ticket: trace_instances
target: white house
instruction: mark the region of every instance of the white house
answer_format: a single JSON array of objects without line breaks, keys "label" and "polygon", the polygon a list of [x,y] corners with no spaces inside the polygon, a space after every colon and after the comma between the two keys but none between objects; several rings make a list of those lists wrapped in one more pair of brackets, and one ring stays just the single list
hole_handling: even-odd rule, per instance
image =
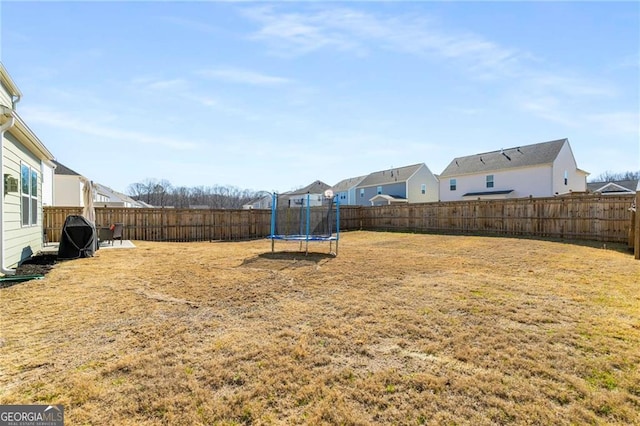
[{"label": "white house", "polygon": [[[91,181],[82,175],[59,162],[54,161],[55,165],[54,180],[54,192],[53,205],[58,206],[65,206],[84,207],[84,199],[83,197],[84,185]],[[114,190],[107,186],[92,181],[93,189],[93,202],[95,207],[125,207],[132,208],[151,207],[145,203],[139,202],[124,194]]]},{"label": "white house", "polygon": [[51,153],[26,124],[18,114],[16,106],[23,96],[1,62],[0,65],[0,138],[1,144],[0,163],[3,179],[3,196],[0,205],[0,273],[4,275],[15,275],[15,269],[20,263],[41,250],[43,245],[43,230],[42,215],[43,193],[51,194],[50,181],[43,183],[43,178],[50,175],[54,158]]},{"label": "white house", "polygon": [[341,205],[357,205],[356,187],[368,176],[364,175],[364,176],[355,177],[344,179],[337,183],[331,188],[333,192],[338,199]]},{"label": "white house", "polygon": [[139,201],[133,199],[127,195],[117,191],[105,185],[93,182],[95,191],[94,196],[94,205],[97,207],[116,207],[139,208],[146,208],[151,207],[149,204]]},{"label": "white house", "polygon": [[255,198],[243,205],[243,209],[271,209],[272,206],[273,194],[265,191],[261,191]]},{"label": "white house", "polygon": [[[330,189],[330,186],[319,180],[318,180],[300,189],[284,193],[278,196],[278,203],[280,208],[285,207],[282,203],[286,203],[286,207],[292,207],[320,206],[323,204],[323,198],[326,190]],[[309,200],[307,205],[307,199]]]},{"label": "white house", "polygon": [[84,206],[83,197],[83,192],[84,182],[88,180],[83,176],[57,161],[54,161],[55,165],[54,176],[54,184],[53,205],[58,206],[77,206],[82,207]]},{"label": "white house", "polygon": [[391,204],[396,203],[417,203],[438,201],[439,184],[436,177],[424,163],[406,166],[374,172],[366,176],[356,187],[356,200],[354,204],[363,206]]},{"label": "white house", "polygon": [[468,156],[455,158],[440,175],[440,201],[452,201],[470,199],[495,199],[529,197],[547,197],[575,192],[585,192],[587,172],[578,168],[567,138],[552,141],[482,153]]},{"label": "white house", "polygon": [[592,193],[599,193],[603,195],[622,195],[635,194],[637,186],[640,181],[636,180],[625,180],[621,181],[595,182],[587,182],[587,190]]}]

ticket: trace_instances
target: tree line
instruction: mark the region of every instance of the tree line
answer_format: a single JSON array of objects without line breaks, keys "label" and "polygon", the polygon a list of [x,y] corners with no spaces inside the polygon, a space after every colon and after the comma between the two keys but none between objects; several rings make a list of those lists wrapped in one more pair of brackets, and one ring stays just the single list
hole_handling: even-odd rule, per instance
[{"label": "tree line", "polygon": [[144,202],[155,207],[198,208],[225,209],[240,209],[244,205],[261,196],[268,194],[264,191],[255,191],[229,186],[218,185],[189,187],[181,186],[174,187],[168,180],[147,179],[147,180],[129,185],[126,194],[135,200]]},{"label": "tree line", "polygon": [[619,181],[636,180],[640,180],[640,171],[633,171],[619,172],[605,171],[599,175],[589,178],[589,182],[606,182]]}]

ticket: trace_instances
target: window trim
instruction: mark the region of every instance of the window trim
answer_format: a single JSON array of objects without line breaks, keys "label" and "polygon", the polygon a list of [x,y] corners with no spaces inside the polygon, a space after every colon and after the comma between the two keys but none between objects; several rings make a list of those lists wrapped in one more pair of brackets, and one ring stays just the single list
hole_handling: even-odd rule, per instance
[{"label": "window trim", "polygon": [[494,188],[495,183],[495,179],[493,174],[491,175],[486,175],[486,181],[485,179],[486,184],[486,188]]},{"label": "window trim", "polygon": [[451,178],[449,181],[449,190],[452,191],[456,191],[457,189],[457,179],[455,178]]},{"label": "window trim", "polygon": [[421,192],[422,194],[426,194],[427,186],[426,184],[421,184]]},{"label": "window trim", "polygon": [[[38,225],[39,216],[38,201],[39,172],[30,165],[24,162],[20,162],[20,219],[21,227],[33,227]],[[25,206],[27,211],[25,213]]]}]

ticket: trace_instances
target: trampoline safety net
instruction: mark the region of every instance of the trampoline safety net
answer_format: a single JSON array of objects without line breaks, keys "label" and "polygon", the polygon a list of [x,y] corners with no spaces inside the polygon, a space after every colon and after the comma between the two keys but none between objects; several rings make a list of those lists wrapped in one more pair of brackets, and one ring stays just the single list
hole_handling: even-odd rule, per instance
[{"label": "trampoline safety net", "polygon": [[[274,249],[275,240],[292,241],[300,241],[300,252],[304,243],[304,251],[308,254],[308,243],[328,241],[330,245],[330,253],[336,255],[338,251],[339,229],[339,200],[329,192],[324,195],[308,194],[293,196],[286,194],[273,194],[271,221],[271,232],[268,238],[272,239],[272,253]],[[331,251],[335,240],[335,252]]]}]

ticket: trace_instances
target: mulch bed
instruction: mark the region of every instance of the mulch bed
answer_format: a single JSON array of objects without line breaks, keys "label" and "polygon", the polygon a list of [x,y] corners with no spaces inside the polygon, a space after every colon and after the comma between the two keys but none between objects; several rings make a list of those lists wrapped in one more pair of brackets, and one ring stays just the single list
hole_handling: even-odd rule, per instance
[{"label": "mulch bed", "polygon": [[57,258],[57,254],[37,254],[26,260],[16,268],[16,275],[22,276],[23,275],[34,275],[38,274],[45,275],[51,270],[58,261]]}]

